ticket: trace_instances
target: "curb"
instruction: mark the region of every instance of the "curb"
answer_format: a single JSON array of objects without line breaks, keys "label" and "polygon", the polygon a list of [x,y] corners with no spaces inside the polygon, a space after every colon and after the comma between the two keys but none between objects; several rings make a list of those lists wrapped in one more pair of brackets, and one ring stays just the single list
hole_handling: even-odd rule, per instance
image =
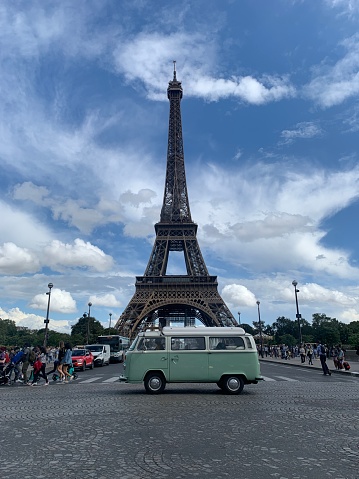
[{"label": "curb", "polygon": [[[310,369],[315,369],[320,370],[322,369],[315,366],[311,367],[310,365],[305,365],[292,363],[291,361],[286,361],[286,362],[275,360],[258,358],[260,362],[264,363],[268,362],[269,363],[280,364],[284,364],[290,366],[303,368]],[[359,372],[346,371],[338,370],[334,369],[334,370],[330,369],[330,372],[336,374],[350,375],[350,376],[359,378]]]}]

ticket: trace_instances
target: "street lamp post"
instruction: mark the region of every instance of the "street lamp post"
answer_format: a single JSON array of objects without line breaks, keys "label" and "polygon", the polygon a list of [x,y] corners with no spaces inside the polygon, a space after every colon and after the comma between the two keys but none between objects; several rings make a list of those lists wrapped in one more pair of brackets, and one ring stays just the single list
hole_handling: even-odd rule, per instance
[{"label": "street lamp post", "polygon": [[238,318],[239,316],[238,324],[241,325],[241,321],[240,316],[241,316],[241,312],[238,312]]},{"label": "street lamp post", "polygon": [[109,335],[110,333],[111,327],[111,323],[112,313],[109,313],[110,320],[109,321]]},{"label": "street lamp post", "polygon": [[297,287],[298,284],[296,280],[294,280],[293,279],[292,284],[294,287],[295,294],[296,310],[296,316],[298,324],[298,328],[299,338],[300,343],[298,344],[302,344],[302,338],[301,325],[300,318],[301,320],[301,315],[299,312],[298,298],[297,293],[299,292],[299,288],[298,290]]},{"label": "street lamp post", "polygon": [[47,308],[46,319],[44,320],[45,326],[45,332],[43,345],[45,348],[47,347],[48,335],[49,314],[50,306],[51,290],[54,284],[50,283],[48,285],[49,291],[45,294],[48,295],[48,301]]},{"label": "street lamp post", "polygon": [[259,327],[260,339],[260,354],[263,358],[263,342],[262,327],[261,323],[260,308],[260,302],[258,299],[256,302],[258,310]]},{"label": "street lamp post", "polygon": [[90,332],[90,315],[92,303],[90,302],[89,301],[88,306],[89,310],[88,308],[87,325],[87,343],[89,342]]}]

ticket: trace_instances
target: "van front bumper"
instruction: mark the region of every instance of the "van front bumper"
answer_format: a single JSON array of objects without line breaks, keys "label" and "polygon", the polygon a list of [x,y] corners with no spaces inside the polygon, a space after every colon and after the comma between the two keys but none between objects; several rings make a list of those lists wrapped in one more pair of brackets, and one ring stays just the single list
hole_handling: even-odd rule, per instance
[{"label": "van front bumper", "polygon": [[128,378],[122,375],[119,377],[119,381],[122,383],[126,383],[128,382]]}]

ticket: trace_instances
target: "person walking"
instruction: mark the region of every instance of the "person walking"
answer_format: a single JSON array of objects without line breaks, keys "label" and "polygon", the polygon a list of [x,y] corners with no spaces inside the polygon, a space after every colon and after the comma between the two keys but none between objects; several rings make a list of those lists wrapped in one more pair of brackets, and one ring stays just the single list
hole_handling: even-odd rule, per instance
[{"label": "person walking", "polygon": [[307,355],[308,359],[308,365],[313,365],[313,360],[312,362],[313,356],[313,349],[311,345],[308,345]]},{"label": "person walking", "polygon": [[305,364],[305,349],[303,344],[301,344],[299,351],[302,365],[304,362]]},{"label": "person walking", "polygon": [[328,366],[326,362],[326,349],[324,345],[319,342],[317,346],[317,350],[320,360],[324,376],[325,375],[330,375],[331,377],[331,373],[329,370]]},{"label": "person walking", "polygon": [[65,346],[63,341],[60,341],[59,345],[58,356],[58,361],[57,370],[60,376],[60,382],[62,382],[65,378],[66,377],[63,371],[64,358],[66,350],[65,351]]},{"label": "person walking", "polygon": [[46,373],[47,357],[46,348],[41,346],[40,351],[41,351],[35,363],[34,364],[34,378],[31,385],[33,386],[37,385],[38,379],[39,381],[40,376],[44,378],[45,380],[45,386],[48,386],[49,384],[48,378]]},{"label": "person walking", "polygon": [[72,375],[68,373],[68,369],[72,366],[72,347],[70,343],[66,343],[65,346],[65,354],[63,360],[63,364],[62,371],[65,377],[64,382],[68,384],[68,379],[72,380],[73,379]]},{"label": "person walking", "polygon": [[30,353],[30,348],[28,344],[25,344],[23,348],[23,352],[24,354],[22,360],[22,371],[21,369],[23,380],[23,384],[26,385],[28,384],[29,379],[27,373],[30,363],[30,357],[29,359]]}]

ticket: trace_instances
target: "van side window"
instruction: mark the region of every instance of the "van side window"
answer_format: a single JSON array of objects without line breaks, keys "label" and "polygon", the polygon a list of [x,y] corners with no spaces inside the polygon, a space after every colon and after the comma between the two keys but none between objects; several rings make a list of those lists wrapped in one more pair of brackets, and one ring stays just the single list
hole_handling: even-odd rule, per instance
[{"label": "van side window", "polygon": [[172,351],[179,350],[205,350],[205,338],[203,337],[174,337],[176,338],[171,338],[171,349]]},{"label": "van side window", "polygon": [[252,345],[250,339],[251,338],[245,337],[246,343],[246,345],[248,349],[252,349]]},{"label": "van side window", "polygon": [[209,349],[212,350],[228,350],[241,349],[245,349],[245,347],[244,342],[242,337],[210,337],[209,340]]},{"label": "van side window", "polygon": [[159,338],[141,338],[141,339],[138,344],[137,349],[137,350],[144,351],[149,351],[164,350],[165,348],[165,339],[166,338],[163,337]]}]

